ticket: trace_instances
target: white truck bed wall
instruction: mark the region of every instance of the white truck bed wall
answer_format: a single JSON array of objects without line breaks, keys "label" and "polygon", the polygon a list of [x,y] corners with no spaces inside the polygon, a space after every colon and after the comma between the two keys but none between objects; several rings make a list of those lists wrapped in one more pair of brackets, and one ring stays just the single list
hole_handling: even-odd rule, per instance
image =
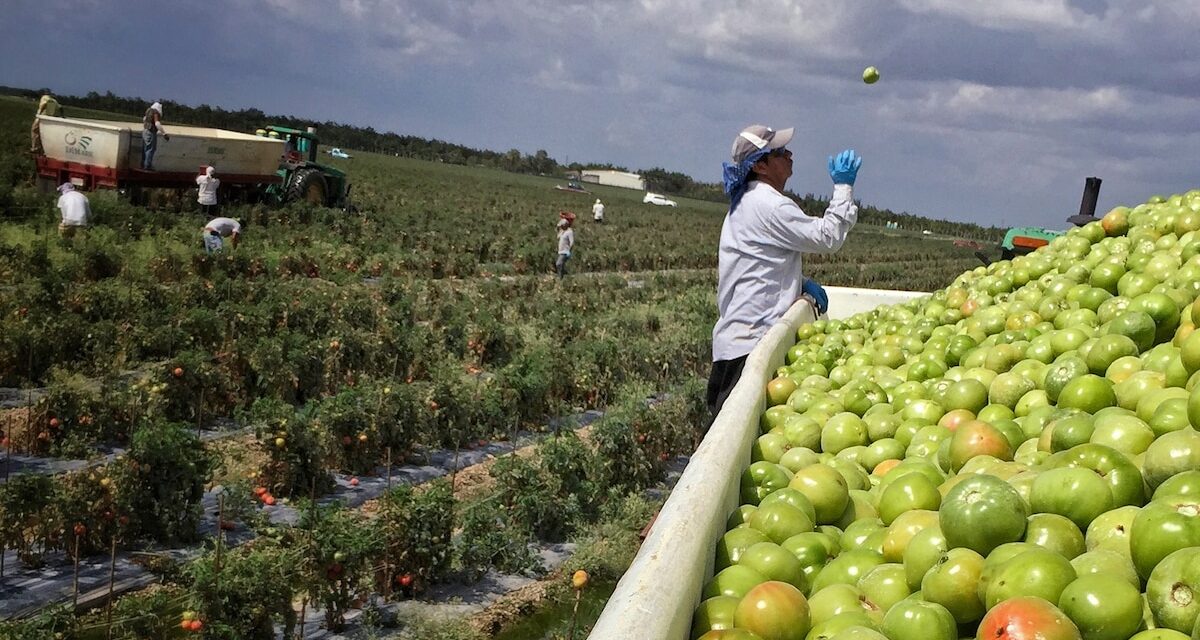
[{"label": "white truck bed wall", "polygon": [[[285,147],[281,140],[219,129],[166,124],[165,128],[170,138],[169,142],[159,137],[154,163],[155,171],[199,173],[200,166],[211,165],[215,167],[218,175],[273,175],[277,170]],[[140,168],[143,148],[141,122],[136,123],[38,116],[45,155],[55,160],[116,169],[121,172]]]},{"label": "white truck bed wall", "polygon": [[[795,331],[800,325],[815,320],[814,311],[806,301],[799,301],[771,328],[749,356],[740,379],[664,505],[634,561],[626,571],[589,636],[591,640],[687,640],[703,584],[712,576],[716,542],[725,532],[726,517],[739,505],[739,485],[741,473],[750,463],[750,448],[759,434],[760,415],[765,409],[765,385],[783,363],[787,351],[795,342]],[[900,303],[929,294],[918,292],[828,287],[830,318],[844,318],[886,304]]]}]

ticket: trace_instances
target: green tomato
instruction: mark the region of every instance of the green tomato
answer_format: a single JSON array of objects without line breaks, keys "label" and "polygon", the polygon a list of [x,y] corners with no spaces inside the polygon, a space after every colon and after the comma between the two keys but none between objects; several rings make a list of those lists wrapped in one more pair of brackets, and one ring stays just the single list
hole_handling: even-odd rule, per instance
[{"label": "green tomato", "polygon": [[797,557],[785,548],[772,542],[759,542],[745,549],[739,556],[737,564],[754,570],[769,580],[785,582],[794,586],[802,592],[808,592],[808,582],[803,565]]},{"label": "green tomato", "polygon": [[1023,538],[1027,522],[1028,507],[1017,491],[1001,479],[988,475],[975,475],[955,485],[948,491],[939,512],[939,525],[951,547],[965,547],[985,555],[1003,543],[1018,541]]},{"label": "green tomato", "polygon": [[785,582],[767,581],[754,587],[742,598],[735,610],[734,622],[736,627],[752,632],[765,640],[804,640],[811,627],[809,605],[804,595],[794,586]]},{"label": "green tomato", "polygon": [[[1129,505],[1139,506],[1144,503],[1145,495],[1142,473],[1130,459],[1115,449],[1102,445],[1089,443],[1074,447],[1067,451],[1055,454],[1045,461],[1045,467],[1053,469],[1067,467],[1078,467],[1092,470],[1106,482],[1111,494],[1113,507]],[[1080,528],[1086,529],[1086,524]]]},{"label": "green tomato", "polygon": [[983,601],[977,595],[978,585],[985,561],[981,555],[963,547],[948,550],[926,574],[921,582],[921,594],[925,600],[940,604],[950,611],[957,624],[968,624],[980,620],[985,612]]},{"label": "green tomato", "polygon": [[887,612],[882,621],[881,630],[891,640],[958,640],[957,628],[953,617],[948,610],[936,603],[912,599],[908,599],[897,603]]},{"label": "green tomato", "polygon": [[1082,554],[1071,560],[1071,564],[1079,577],[1097,574],[1110,576],[1120,579],[1135,589],[1139,589],[1141,584],[1131,560],[1118,552],[1107,549],[1097,549]]},{"label": "green tomato", "polygon": [[1195,630],[1200,618],[1200,547],[1193,546],[1175,551],[1162,559],[1150,575],[1146,585],[1146,597],[1156,623],[1160,626],[1184,633],[1189,633]]},{"label": "green tomato", "polygon": [[1078,628],[1083,640],[1125,640],[1135,633],[1142,623],[1142,599],[1140,591],[1117,577],[1106,575],[1088,575],[1077,578],[1063,590],[1058,603],[1060,608]]},{"label": "green tomato", "polygon": [[1046,549],[1036,548],[1021,553],[1002,564],[992,576],[986,590],[985,603],[989,609],[1006,600],[1021,596],[1035,596],[1050,602],[1057,602],[1064,588],[1077,578],[1074,568],[1066,558]]},{"label": "green tomato", "polygon": [[1054,513],[1067,517],[1081,529],[1086,529],[1093,519],[1113,507],[1112,495],[1104,479],[1090,469],[1078,467],[1062,467],[1049,469],[1040,473],[1033,481],[1030,498],[1030,506],[1037,513]]},{"label": "green tomato", "polygon": [[1176,550],[1200,546],[1200,498],[1184,496],[1165,496],[1151,502],[1141,509],[1133,521],[1130,534],[1130,546],[1132,559],[1139,575],[1144,579],[1148,578],[1155,567],[1164,558]]},{"label": "green tomato", "polygon": [[1080,530],[1071,520],[1061,515],[1050,513],[1035,513],[1029,517],[1025,537],[1025,541],[1055,552],[1070,560],[1085,552],[1086,546],[1084,534]]},{"label": "green tomato", "polygon": [[742,503],[756,505],[768,494],[789,485],[789,472],[777,464],[765,461],[758,461],[752,463],[741,476],[740,492]]}]

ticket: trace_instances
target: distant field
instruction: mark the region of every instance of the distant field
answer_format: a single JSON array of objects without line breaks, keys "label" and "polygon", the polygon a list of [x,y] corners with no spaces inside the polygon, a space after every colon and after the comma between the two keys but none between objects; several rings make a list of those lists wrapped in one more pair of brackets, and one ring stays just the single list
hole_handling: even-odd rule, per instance
[{"label": "distant field", "polygon": [[[388,262],[388,270],[422,276],[468,276],[483,273],[545,273],[554,257],[554,225],[561,210],[578,213],[577,254],[570,265],[577,272],[624,270],[715,268],[716,244],[726,207],[718,203],[680,199],[678,209],[641,203],[642,192],[589,184],[590,195],[554,190],[564,180],[355,152],[352,159],[323,158],[350,173],[355,203],[388,232],[352,240],[314,239],[332,241],[339,256],[352,256],[359,264],[398,251]],[[816,279],[831,285],[931,289],[945,285],[957,274],[978,264],[970,249],[955,247],[949,240],[911,235],[902,239],[896,231],[860,225],[839,253],[806,257],[806,270]],[[0,98],[0,126],[19,135],[25,132],[33,103],[13,98]],[[597,196],[606,203],[606,225],[590,224],[590,206]],[[68,115],[116,119],[113,114],[69,108]]]}]

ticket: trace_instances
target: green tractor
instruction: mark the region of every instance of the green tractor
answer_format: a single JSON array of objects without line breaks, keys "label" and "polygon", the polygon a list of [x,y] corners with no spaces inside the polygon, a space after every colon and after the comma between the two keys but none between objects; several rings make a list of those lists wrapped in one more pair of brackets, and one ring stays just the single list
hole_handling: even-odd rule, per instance
[{"label": "green tractor", "polygon": [[[1038,248],[1046,245],[1065,232],[1037,227],[1016,227],[1008,230],[1000,246],[1000,259],[1007,260],[1033,252]],[[1075,226],[1082,226],[1096,220],[1095,211],[1102,179],[1096,177],[1087,177],[1079,213],[1068,217],[1066,221]],[[995,260],[982,251],[976,251],[975,255],[986,265]]]},{"label": "green tractor", "polygon": [[270,125],[256,131],[258,134],[283,140],[286,144],[284,159],[277,173],[282,179],[281,184],[271,185],[267,190],[267,196],[277,202],[303,201],[320,206],[351,209],[349,197],[350,188],[345,171],[317,162],[319,139],[313,130],[304,131],[280,126]]}]

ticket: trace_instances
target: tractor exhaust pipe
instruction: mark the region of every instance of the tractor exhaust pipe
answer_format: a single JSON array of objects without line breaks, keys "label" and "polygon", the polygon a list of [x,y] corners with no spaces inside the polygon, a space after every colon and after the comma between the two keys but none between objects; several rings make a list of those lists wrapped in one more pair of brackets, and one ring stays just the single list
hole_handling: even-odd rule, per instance
[{"label": "tractor exhaust pipe", "polygon": [[1097,220],[1095,213],[1102,180],[1097,177],[1088,177],[1085,182],[1085,186],[1082,197],[1079,213],[1068,218],[1067,221],[1076,226],[1083,226],[1093,221]]}]

